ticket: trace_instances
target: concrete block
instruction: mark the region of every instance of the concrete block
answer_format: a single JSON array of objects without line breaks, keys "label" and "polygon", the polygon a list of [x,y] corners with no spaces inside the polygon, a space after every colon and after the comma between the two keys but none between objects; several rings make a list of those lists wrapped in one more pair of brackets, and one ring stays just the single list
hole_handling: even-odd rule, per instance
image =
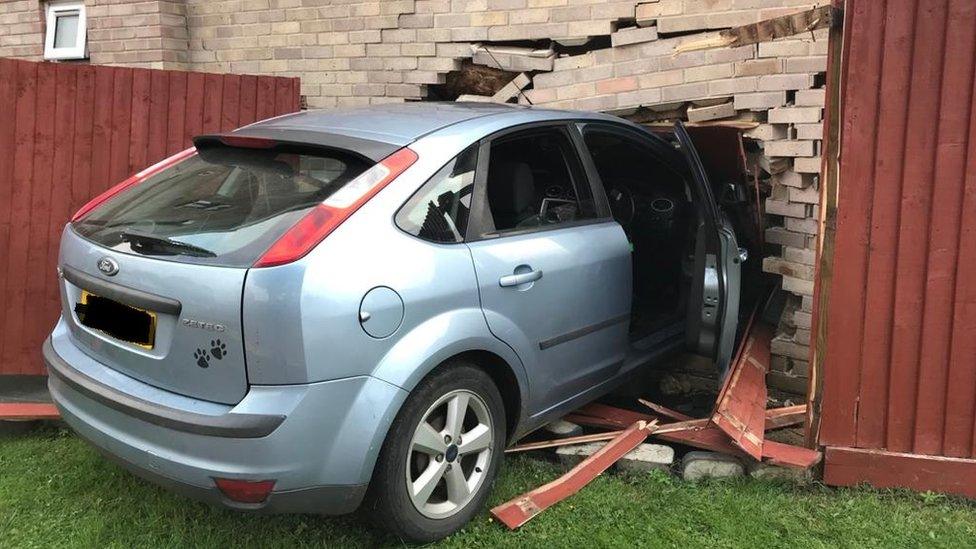
[{"label": "concrete block", "polygon": [[765,42],[759,43],[758,54],[759,58],[776,57],[803,56],[809,55],[809,46],[807,42],[798,40],[780,40],[782,41]]},{"label": "concrete block", "polygon": [[528,86],[531,81],[529,77],[525,73],[521,73],[492,96],[492,100],[496,102],[505,102],[519,94],[521,90]]},{"label": "concrete block", "polygon": [[817,261],[817,254],[816,250],[812,250],[805,248],[795,248],[788,246],[783,249],[783,259],[797,263],[801,263],[804,265],[816,265]]},{"label": "concrete block", "polygon": [[800,483],[808,483],[813,481],[813,474],[812,469],[806,469],[787,467],[782,467],[760,462],[752,462],[749,467],[749,474],[752,478],[761,479],[773,479],[790,481]]},{"label": "concrete block", "polygon": [[778,58],[769,58],[767,59],[761,59],[741,61],[735,64],[734,71],[735,76],[757,76],[777,74],[782,72],[782,60]]},{"label": "concrete block", "polygon": [[785,69],[787,73],[821,73],[826,71],[827,65],[827,55],[817,55],[819,56],[797,57],[789,57],[785,59]]},{"label": "concrete block", "polygon": [[581,426],[571,422],[563,420],[559,420],[549,423],[543,427],[543,430],[556,437],[563,438],[565,437],[578,436],[583,434],[583,429]]},{"label": "concrete block", "polygon": [[814,106],[825,107],[825,88],[817,88],[819,89],[801,90],[796,92],[794,103],[797,106]]},{"label": "concrete block", "polygon": [[769,75],[759,76],[758,83],[758,91],[797,90],[809,89],[814,83],[814,79],[813,75],[807,74],[777,74],[775,75]]},{"label": "concrete block", "polygon": [[756,89],[756,77],[740,77],[709,81],[709,94],[715,96],[730,96],[738,94],[754,92]]},{"label": "concrete block", "polygon": [[804,377],[795,376],[791,374],[777,371],[769,371],[766,377],[767,385],[772,388],[789,393],[797,395],[806,395],[808,387],[808,378]]},{"label": "concrete block", "polygon": [[812,296],[814,293],[814,281],[784,276],[782,283],[783,290],[799,295],[803,295]]},{"label": "concrete block", "polygon": [[597,442],[583,444],[562,446],[557,448],[555,452],[560,463],[567,468],[572,468],[604,447],[608,443],[605,441]]},{"label": "concrete block", "polygon": [[815,155],[815,148],[814,141],[784,140],[777,140],[764,142],[764,151],[767,156],[774,157],[811,157]]},{"label": "concrete block", "polygon": [[685,81],[690,83],[693,82],[715,80],[732,77],[733,66],[730,62],[726,64],[699,66],[685,69]]},{"label": "concrete block", "polygon": [[789,190],[789,200],[793,202],[811,204],[819,204],[820,193],[817,185],[809,185],[805,188],[801,188],[791,187]]},{"label": "concrete block", "polygon": [[806,218],[806,209],[804,204],[795,204],[785,201],[776,200],[772,198],[767,198],[765,202],[765,210],[767,214],[778,215],[799,218]]},{"label": "concrete block", "polygon": [[701,122],[733,117],[737,114],[732,102],[729,102],[713,106],[701,107],[696,108],[694,107],[687,109],[687,115],[690,122]]},{"label": "concrete block", "polygon": [[624,455],[616,464],[619,469],[623,470],[639,472],[649,471],[657,469],[664,470],[669,470],[674,461],[674,451],[672,447],[660,444],[642,443],[638,447]]},{"label": "concrete block", "polygon": [[797,123],[815,123],[821,121],[821,117],[822,109],[818,107],[783,107],[781,108],[774,108],[769,112],[768,119],[769,123],[780,123],[784,124]]},{"label": "concrete block", "polygon": [[814,266],[791,262],[780,258],[770,256],[763,259],[763,271],[769,273],[798,278],[806,280],[813,280],[814,276]]},{"label": "concrete block", "polygon": [[484,96],[469,94],[462,94],[454,101],[461,102],[492,102],[494,101],[493,97],[489,96]]},{"label": "concrete block", "polygon": [[817,157],[807,158],[797,158],[794,162],[794,171],[803,174],[819,174],[820,172],[822,159],[818,155]]},{"label": "concrete block", "polygon": [[699,83],[678,85],[665,87],[661,89],[661,94],[662,100],[666,102],[683,101],[706,97],[709,95],[708,82],[701,82]]},{"label": "concrete block", "polygon": [[[802,189],[810,186],[813,180],[813,176],[806,174],[802,174],[795,171],[788,171],[775,175],[773,179],[774,184],[783,185],[789,187]],[[774,126],[780,128],[785,130],[785,126]]]},{"label": "concrete block", "polygon": [[811,123],[809,124],[798,124],[794,125],[795,134],[797,139],[806,140],[821,140],[823,137],[823,123]]},{"label": "concrete block", "polygon": [[774,337],[771,343],[771,354],[785,356],[799,360],[808,360],[809,356],[809,346],[797,344],[792,338],[784,334]]},{"label": "concrete block", "polygon": [[795,311],[793,317],[793,322],[796,327],[808,330],[812,329],[812,315],[810,312],[800,311]]},{"label": "concrete block", "polygon": [[631,44],[647,42],[657,40],[658,36],[658,31],[657,27],[650,26],[648,27],[635,27],[622,29],[611,34],[611,43],[612,47],[617,47]]},{"label": "concrete block", "polygon": [[736,94],[734,98],[734,102],[736,110],[764,110],[782,106],[786,104],[786,91],[775,91],[773,92],[764,92],[740,94]]},{"label": "concrete block", "polygon": [[[758,126],[743,133],[745,137],[762,141],[768,141],[786,139],[787,137],[787,128],[781,125],[761,124]],[[783,174],[794,172],[787,171]]]},{"label": "concrete block", "polygon": [[785,226],[788,230],[802,233],[810,235],[815,235],[819,233],[819,220],[814,218],[796,219],[798,218],[785,218]]},{"label": "concrete block", "polygon": [[707,478],[729,478],[745,476],[745,468],[742,462],[735,457],[713,452],[699,451],[688,452],[682,459],[681,470],[682,478],[687,481],[694,481]]},{"label": "concrete block", "polygon": [[798,248],[806,248],[806,244],[807,236],[803,234],[789,231],[782,227],[773,227],[767,229],[765,235],[765,239],[767,243]]},{"label": "concrete block", "polygon": [[635,13],[637,24],[640,26],[646,26],[654,24],[659,17],[666,16],[680,15],[685,11],[681,0],[659,0],[645,3],[641,3],[636,6]]}]

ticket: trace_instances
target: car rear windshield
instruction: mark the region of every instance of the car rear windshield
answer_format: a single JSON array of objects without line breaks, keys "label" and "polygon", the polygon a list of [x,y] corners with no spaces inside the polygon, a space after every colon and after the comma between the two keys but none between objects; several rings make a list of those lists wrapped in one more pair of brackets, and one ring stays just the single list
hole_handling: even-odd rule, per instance
[{"label": "car rear windshield", "polygon": [[248,268],[311,208],[324,200],[372,166],[372,162],[360,156],[339,150],[313,151],[278,148],[267,150],[216,147],[204,150],[113,197],[73,224],[74,231],[93,242],[126,253],[156,256],[166,260]]}]

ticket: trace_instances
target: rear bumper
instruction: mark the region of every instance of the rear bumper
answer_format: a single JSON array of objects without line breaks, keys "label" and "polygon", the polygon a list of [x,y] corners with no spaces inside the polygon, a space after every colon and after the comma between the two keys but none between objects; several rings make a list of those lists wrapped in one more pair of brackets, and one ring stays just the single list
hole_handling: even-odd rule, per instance
[{"label": "rear bumper", "polygon": [[[191,399],[148,386],[97,363],[75,346],[61,324],[44,347],[44,356],[50,371],[49,390],[65,421],[81,436],[114,461],[142,477],[195,499],[243,510],[329,514],[343,514],[356,510],[364,494],[379,450],[406,392],[390,384],[368,376],[364,376],[304,385],[276,386],[252,386],[240,404],[229,406]],[[214,478],[276,480],[272,495],[262,504],[243,504],[230,501],[215,487]]]}]

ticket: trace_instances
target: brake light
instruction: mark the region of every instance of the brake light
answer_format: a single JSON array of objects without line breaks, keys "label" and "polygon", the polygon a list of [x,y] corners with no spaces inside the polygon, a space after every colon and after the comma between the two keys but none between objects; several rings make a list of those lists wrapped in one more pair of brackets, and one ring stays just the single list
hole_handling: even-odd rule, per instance
[{"label": "brake light", "polygon": [[191,147],[165,159],[133,175],[92,199],[79,209],[71,218],[71,222],[77,221],[100,205],[121,192],[143,181],[169,167],[191,156],[196,153],[196,149]]},{"label": "brake light", "polygon": [[261,149],[266,149],[274,147],[278,142],[272,139],[232,135],[225,135],[220,137],[220,141],[227,146],[242,148]]},{"label": "brake light", "polygon": [[302,258],[364,204],[413,164],[418,158],[417,154],[408,148],[402,148],[360,175],[348,183],[327,199],[313,208],[271,246],[253,266],[257,268],[276,266],[292,262]]},{"label": "brake light", "polygon": [[249,503],[254,504],[264,502],[271,492],[276,481],[272,480],[251,481],[239,479],[214,478],[215,483],[220,491],[228,498],[233,501],[241,503]]}]

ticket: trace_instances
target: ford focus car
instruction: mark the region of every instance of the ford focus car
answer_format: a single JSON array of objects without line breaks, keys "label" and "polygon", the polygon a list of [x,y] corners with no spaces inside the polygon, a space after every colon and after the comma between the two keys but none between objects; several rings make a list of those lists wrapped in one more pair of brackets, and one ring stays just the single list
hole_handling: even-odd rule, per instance
[{"label": "ford focus car", "polygon": [[143,477],[198,499],[244,510],[335,514],[361,510],[404,539],[428,542],[456,531],[482,509],[508,443],[615,388],[631,372],[681,348],[712,358],[721,371],[728,366],[735,336],[741,256],[733,231],[683,126],[676,126],[674,142],[612,116],[487,104],[417,103],[341,111],[303,112],[264,121],[225,134],[199,136],[191,148],[129,178],[83,207],[63,231],[59,262],[62,316],[42,351],[50,372],[49,388],[67,424],[104,454]]}]

